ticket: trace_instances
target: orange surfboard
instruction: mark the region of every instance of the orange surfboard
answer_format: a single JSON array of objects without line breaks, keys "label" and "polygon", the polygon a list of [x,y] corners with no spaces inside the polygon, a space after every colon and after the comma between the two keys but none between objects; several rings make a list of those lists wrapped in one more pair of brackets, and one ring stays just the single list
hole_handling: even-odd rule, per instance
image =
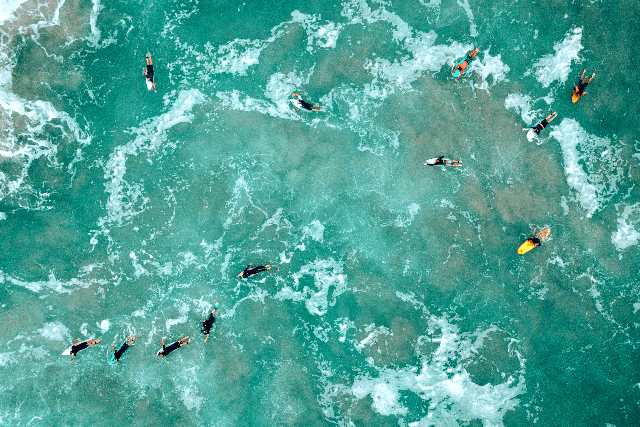
[{"label": "orange surfboard", "polygon": [[[535,245],[530,238],[521,245],[518,249],[518,254],[523,254],[528,252],[535,247]],[[545,241],[548,237],[550,234],[550,229],[546,228],[537,233],[536,236],[540,239],[541,243]]]}]

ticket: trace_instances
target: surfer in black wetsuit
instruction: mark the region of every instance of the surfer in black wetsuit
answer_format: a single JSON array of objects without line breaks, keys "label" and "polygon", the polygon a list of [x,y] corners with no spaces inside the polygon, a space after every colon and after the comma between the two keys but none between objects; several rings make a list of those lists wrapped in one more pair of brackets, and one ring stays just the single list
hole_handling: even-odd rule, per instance
[{"label": "surfer in black wetsuit", "polygon": [[574,91],[576,95],[581,96],[585,95],[588,93],[584,91],[595,75],[595,73],[592,74],[590,78],[586,81],[584,81],[584,75],[586,71],[586,69],[584,69],[579,81],[578,85],[574,87]]},{"label": "surfer in black wetsuit", "polygon": [[92,346],[100,342],[100,339],[90,340],[82,342],[78,345],[77,343],[79,339],[80,338],[76,339],[71,348],[71,354],[73,354],[73,357],[70,362],[71,362],[75,359],[78,352],[90,346]]},{"label": "surfer in black wetsuit", "polygon": [[218,303],[216,301],[216,303],[208,318],[203,320],[202,332],[206,334],[206,336],[204,342],[206,342],[209,336],[210,330],[215,321],[215,319],[214,315],[217,314]]},{"label": "surfer in black wetsuit", "polygon": [[542,130],[548,125],[548,123],[555,119],[557,116],[557,112],[554,112],[549,115],[543,120],[539,123],[535,125],[529,125],[522,129],[524,130],[531,129],[533,129],[535,133],[539,135]]},{"label": "surfer in black wetsuit", "polygon": [[537,236],[533,236],[528,239],[528,240],[532,242],[534,246],[539,246],[541,245],[541,241]]},{"label": "surfer in black wetsuit", "polygon": [[294,99],[292,100],[293,102],[296,106],[296,111],[298,111],[301,107],[309,111],[315,111],[317,112],[322,111],[320,106],[318,105],[313,105],[303,100],[299,94],[293,94],[293,98],[297,97],[298,99]]},{"label": "surfer in black wetsuit", "polygon": [[266,271],[270,270],[272,266],[270,265],[261,266],[255,267],[250,267],[251,265],[250,263],[242,272],[237,275],[237,277],[247,278],[253,275]]},{"label": "surfer in black wetsuit", "polygon": [[455,167],[461,166],[462,162],[457,160],[445,159],[444,156],[440,156],[434,160],[430,159],[430,160],[423,164],[426,165],[432,166],[436,165],[441,165]]},{"label": "surfer in black wetsuit", "polygon": [[168,346],[165,346],[164,339],[162,339],[162,345],[163,345],[162,349],[157,352],[157,356],[162,357],[166,356],[167,355],[173,351],[189,343],[191,340],[184,342],[182,342],[190,337],[187,336],[173,343]]},{"label": "surfer in black wetsuit", "polygon": [[146,69],[143,68],[143,74],[146,76],[147,84],[149,91],[153,86],[154,92],[156,92],[157,94],[156,85],[154,81],[154,73],[151,55],[147,52],[146,59]]},{"label": "surfer in black wetsuit", "polygon": [[114,354],[113,359],[117,362],[124,353],[133,342],[136,338],[135,336],[131,336],[119,349],[116,348],[115,343],[111,343],[114,349]]}]

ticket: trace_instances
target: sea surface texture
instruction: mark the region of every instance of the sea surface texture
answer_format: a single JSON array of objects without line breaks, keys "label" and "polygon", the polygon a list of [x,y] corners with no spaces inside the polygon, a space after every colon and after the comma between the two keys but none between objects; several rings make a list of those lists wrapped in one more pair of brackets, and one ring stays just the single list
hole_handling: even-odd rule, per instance
[{"label": "sea surface texture", "polygon": [[[640,9],[639,1],[355,0],[335,1],[195,0],[3,0],[0,7],[0,426],[188,426],[619,427],[640,425],[640,133],[638,129]],[[550,238],[523,256],[516,251],[529,235],[550,227]],[[187,335],[193,341],[164,358],[156,357],[163,337],[167,345]],[[583,69],[595,77],[578,103],[570,100]],[[143,71],[146,53],[152,54],[157,92],[147,90]],[[102,340],[72,357],[60,354],[78,338]],[[451,70],[476,46],[480,52],[456,82]],[[206,344],[200,327],[217,301],[220,309]],[[522,130],[555,111],[559,114],[538,136]],[[117,364],[108,364],[114,349],[132,335],[138,337]],[[244,279],[235,276],[249,265],[273,265],[270,271]],[[462,161],[462,167],[424,166],[426,160],[439,156]],[[323,111],[297,110],[290,101],[294,92]]]}]

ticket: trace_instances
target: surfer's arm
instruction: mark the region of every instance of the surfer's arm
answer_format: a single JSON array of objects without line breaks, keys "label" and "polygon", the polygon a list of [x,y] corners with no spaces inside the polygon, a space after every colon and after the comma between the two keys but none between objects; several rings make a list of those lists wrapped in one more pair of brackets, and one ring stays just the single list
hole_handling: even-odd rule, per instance
[{"label": "surfer's arm", "polygon": [[115,351],[116,350],[117,352],[117,349],[114,343],[112,343],[112,345]]},{"label": "surfer's arm", "polygon": [[76,339],[72,345],[73,346],[75,346],[77,343],[79,339],[80,338]]}]

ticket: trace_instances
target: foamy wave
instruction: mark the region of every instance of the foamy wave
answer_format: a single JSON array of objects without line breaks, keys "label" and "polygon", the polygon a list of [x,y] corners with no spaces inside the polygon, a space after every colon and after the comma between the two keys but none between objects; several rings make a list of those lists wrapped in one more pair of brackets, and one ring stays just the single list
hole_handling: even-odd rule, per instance
[{"label": "foamy wave", "polygon": [[[640,203],[636,203],[632,205],[625,205],[623,211],[619,214],[617,219],[618,227],[617,231],[612,233],[611,240],[618,250],[623,250],[633,245],[637,245],[640,239],[640,233],[636,228],[640,223]],[[619,211],[622,204],[616,204],[616,209]]]},{"label": "foamy wave", "polygon": [[587,217],[591,217],[596,212],[602,209],[607,202],[616,194],[618,181],[624,176],[618,157],[618,151],[611,145],[611,141],[607,138],[601,138],[591,135],[584,131],[578,122],[572,119],[564,119],[559,125],[554,127],[549,136],[555,138],[561,145],[564,161],[564,169],[567,180],[567,184],[577,192],[577,198],[582,207],[587,211]]},{"label": "foamy wave", "polygon": [[66,282],[59,281],[52,272],[49,276],[49,280],[45,281],[40,281],[30,282],[24,281],[5,275],[0,270],[0,283],[8,282],[16,286],[20,286],[37,293],[44,289],[48,289],[60,293],[70,293],[74,290],[80,288],[87,288],[94,285],[104,285],[108,283],[107,280],[101,279],[82,280],[78,278],[74,278]]},{"label": "foamy wave", "polygon": [[554,45],[555,55],[545,55],[534,64],[536,78],[546,88],[556,81],[565,82],[571,70],[571,61],[580,62],[579,52],[583,47],[581,44],[582,32],[582,28],[578,27],[570,31],[565,37],[563,41]]},{"label": "foamy wave", "polygon": [[520,114],[523,120],[527,124],[531,124],[536,117],[540,115],[540,110],[531,110],[531,103],[532,99],[529,95],[513,94],[509,94],[505,100],[505,109],[509,109],[513,108],[519,114]]},{"label": "foamy wave", "polygon": [[49,340],[58,341],[70,341],[71,338],[69,333],[69,329],[60,322],[50,322],[44,324],[43,328],[36,330],[40,335]]},{"label": "foamy wave", "polygon": [[476,24],[475,25],[473,13],[469,4],[468,0],[461,1],[463,0],[457,0],[457,4],[462,7],[465,11],[468,17],[470,24],[470,36],[473,37],[477,37],[478,35]]}]

